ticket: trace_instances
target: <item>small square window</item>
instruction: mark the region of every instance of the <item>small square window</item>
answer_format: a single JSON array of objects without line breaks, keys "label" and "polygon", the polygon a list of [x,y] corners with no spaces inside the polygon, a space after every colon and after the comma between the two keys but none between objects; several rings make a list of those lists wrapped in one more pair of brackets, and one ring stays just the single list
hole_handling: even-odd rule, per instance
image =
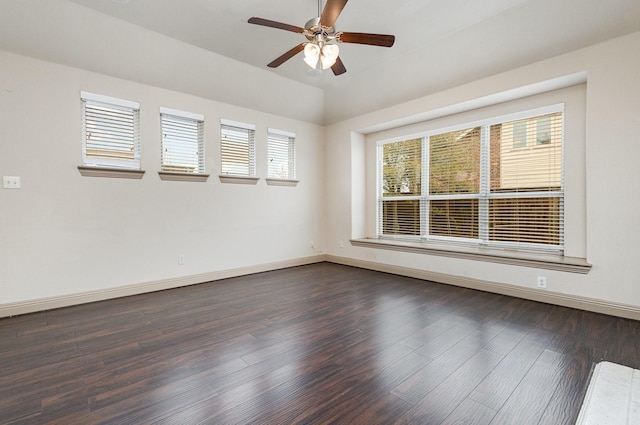
[{"label": "small square window", "polygon": [[89,167],[99,167],[122,168],[140,170],[140,138],[139,107],[138,103],[85,92],[81,92],[82,110],[83,154],[83,165]]},{"label": "small square window", "polygon": [[268,177],[279,179],[295,179],[295,134],[269,128],[268,133],[267,147],[268,153]]},{"label": "small square window", "polygon": [[162,153],[161,154],[161,171],[170,172],[202,174],[205,170],[204,161],[204,120],[203,116],[189,113],[161,108]]},{"label": "small square window", "polygon": [[255,176],[255,126],[224,120],[221,123],[221,173],[230,175],[251,177]]}]

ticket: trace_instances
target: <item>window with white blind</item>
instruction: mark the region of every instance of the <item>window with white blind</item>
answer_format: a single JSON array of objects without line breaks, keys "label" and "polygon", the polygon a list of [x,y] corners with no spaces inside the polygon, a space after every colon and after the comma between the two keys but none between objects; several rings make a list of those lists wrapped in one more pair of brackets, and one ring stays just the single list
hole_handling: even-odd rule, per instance
[{"label": "window with white blind", "polygon": [[221,120],[221,174],[226,175],[230,175],[251,177],[256,175],[255,166],[255,126],[226,120]]},{"label": "window with white blind", "polygon": [[268,129],[267,145],[268,157],[268,177],[279,179],[295,179],[295,134],[280,130],[272,129]]},{"label": "window with white blind", "polygon": [[378,237],[406,238],[481,245],[501,248],[522,249],[562,252],[564,247],[563,122],[563,104],[428,133],[411,139],[380,143],[378,150]]},{"label": "window with white blind", "polygon": [[200,115],[166,108],[160,108],[162,141],[161,146],[161,170],[167,172],[188,173],[201,174],[205,172],[204,157],[204,117]]},{"label": "window with white blind", "polygon": [[104,167],[140,170],[140,140],[139,103],[86,92],[81,92],[83,144],[83,165],[89,167]]}]

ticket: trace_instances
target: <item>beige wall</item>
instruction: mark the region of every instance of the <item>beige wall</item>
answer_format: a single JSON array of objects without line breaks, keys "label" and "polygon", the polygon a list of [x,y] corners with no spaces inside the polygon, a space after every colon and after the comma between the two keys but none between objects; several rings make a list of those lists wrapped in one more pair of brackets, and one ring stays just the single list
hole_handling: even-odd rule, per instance
[{"label": "beige wall", "polygon": [[[326,245],[329,254],[351,259],[427,271],[444,275],[475,279],[523,288],[535,288],[537,275],[548,276],[548,291],[611,302],[640,306],[640,270],[637,264],[637,245],[640,235],[637,219],[640,208],[640,169],[637,165],[640,149],[640,84],[637,71],[640,67],[640,32],[521,68],[335,124],[327,127],[327,185],[345,187],[340,191],[329,191],[327,197],[327,221],[333,223],[327,234]],[[571,222],[571,231],[566,235],[567,255],[584,256],[594,266],[587,275],[418,254],[350,246],[340,247],[340,241],[371,235],[375,201],[375,164],[370,153],[375,140],[361,135],[375,133],[393,137],[401,126],[414,131],[438,123],[438,128],[459,124],[460,113],[468,117],[479,116],[493,108],[503,108],[505,100],[528,107],[534,106],[529,99],[541,99],[556,103],[552,90],[562,93],[562,87],[571,87],[584,82],[585,86],[583,118],[586,123],[582,129],[567,127],[583,140],[566,141],[567,148],[573,143],[574,150],[566,153],[567,168],[575,171],[566,176],[566,205],[577,214],[579,223]],[[367,208],[362,208],[362,193],[367,193]],[[566,116],[567,123],[580,118]]]},{"label": "beige wall", "polygon": [[[111,289],[122,286],[310,257],[318,253],[308,245],[313,240],[317,249],[322,249],[324,176],[323,163],[323,128],[314,124],[181,93],[0,51],[0,175],[22,177],[22,190],[0,189],[0,304]],[[141,164],[146,173],[141,180],[83,177],[76,167],[81,164],[80,90],[141,102]],[[207,183],[160,181],[160,106],[204,114],[206,170],[211,175]],[[255,185],[220,183],[219,124],[221,118],[256,124],[257,175],[261,180]],[[267,175],[267,130],[270,126],[296,133],[297,172],[300,182],[297,187],[267,186],[264,180]],[[178,265],[178,255],[184,255],[185,265]]]}]

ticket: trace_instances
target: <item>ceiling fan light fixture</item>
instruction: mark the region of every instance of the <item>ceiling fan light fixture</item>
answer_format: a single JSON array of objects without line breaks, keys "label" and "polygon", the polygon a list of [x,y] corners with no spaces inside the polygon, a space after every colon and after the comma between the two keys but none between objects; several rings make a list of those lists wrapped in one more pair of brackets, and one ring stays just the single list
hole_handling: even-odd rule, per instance
[{"label": "ceiling fan light fixture", "polygon": [[334,44],[325,44],[321,50],[321,61],[323,70],[330,68],[335,64],[339,55],[339,49],[338,45]]},{"label": "ceiling fan light fixture", "polygon": [[310,67],[314,69],[317,67],[318,61],[320,58],[321,50],[319,46],[313,43],[307,43],[304,48],[304,60]]}]

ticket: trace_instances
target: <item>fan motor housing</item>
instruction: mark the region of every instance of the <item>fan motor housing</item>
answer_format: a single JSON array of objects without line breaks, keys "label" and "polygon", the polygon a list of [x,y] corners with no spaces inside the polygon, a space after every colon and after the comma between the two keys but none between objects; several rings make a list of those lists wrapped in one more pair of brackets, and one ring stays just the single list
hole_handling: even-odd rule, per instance
[{"label": "fan motor housing", "polygon": [[305,25],[304,36],[310,41],[318,40],[320,34],[322,40],[327,41],[335,38],[335,27],[328,27],[321,25],[319,17],[307,21]]}]

